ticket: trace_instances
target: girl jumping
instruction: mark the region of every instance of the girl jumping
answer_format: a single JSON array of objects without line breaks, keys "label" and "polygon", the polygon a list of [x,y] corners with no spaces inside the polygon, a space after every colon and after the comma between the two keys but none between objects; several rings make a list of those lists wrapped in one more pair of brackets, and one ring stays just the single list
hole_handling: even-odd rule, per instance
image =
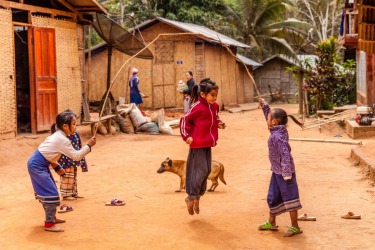
[{"label": "girl jumping", "polygon": [[207,185],[207,178],[211,171],[211,147],[216,146],[218,138],[218,128],[225,128],[225,124],[220,121],[218,116],[219,106],[216,102],[219,88],[216,83],[208,78],[204,78],[199,85],[194,85],[191,95],[190,108],[180,120],[180,132],[183,140],[190,145],[189,153],[186,165],[186,191],[188,195],[185,201],[187,205],[187,209],[190,215],[199,214],[199,201],[201,196],[205,193]]}]

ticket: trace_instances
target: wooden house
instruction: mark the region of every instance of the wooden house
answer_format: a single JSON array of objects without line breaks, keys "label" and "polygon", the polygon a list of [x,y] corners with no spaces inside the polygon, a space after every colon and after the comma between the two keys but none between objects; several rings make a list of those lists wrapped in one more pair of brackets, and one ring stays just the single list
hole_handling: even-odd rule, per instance
[{"label": "wooden house", "polygon": [[297,99],[296,93],[298,93],[298,83],[292,73],[286,70],[287,67],[295,66],[299,66],[301,64],[299,62],[304,60],[308,58],[309,62],[314,62],[314,55],[297,55],[297,59],[293,59],[286,57],[282,55],[276,55],[266,59],[260,63],[264,66],[255,67],[253,71],[253,75],[259,91],[261,95],[266,98],[271,95],[278,95],[279,100],[287,102],[288,101],[298,102],[298,97]]},{"label": "wooden house", "polygon": [[[183,107],[183,97],[177,90],[177,84],[179,80],[186,81],[185,72],[192,71],[197,82],[204,78],[209,77],[217,82],[220,88],[218,99],[218,103],[222,105],[252,102],[254,94],[253,83],[247,73],[244,65],[236,57],[231,55],[218,39],[224,44],[230,47],[232,53],[236,54],[238,48],[249,48],[249,46],[202,26],[174,21],[163,18],[155,18],[139,25],[131,31],[147,45],[159,36],[159,38],[149,46],[154,56],[153,60],[134,59],[127,64],[122,71],[118,71],[130,56],[114,50],[112,56],[111,80],[119,72],[119,75],[111,90],[113,98],[125,97],[127,102],[129,101],[129,89],[128,82],[131,76],[131,68],[136,67],[139,71],[140,82],[139,86],[142,92],[150,96],[144,99],[144,107],[150,108],[173,107]],[[92,49],[89,70],[89,82],[88,97],[90,101],[100,101],[106,89],[106,81],[107,49],[105,44],[101,44]],[[251,64],[260,65],[253,61],[249,60],[245,64],[251,71]],[[171,34],[165,36],[159,34]]]},{"label": "wooden house", "polygon": [[83,26],[93,18],[89,13],[96,12],[105,13],[105,9],[94,0],[56,0],[46,1],[30,0],[8,1],[0,0],[0,98],[1,102],[0,109],[0,138],[7,138],[16,136],[19,131],[30,131],[34,133],[50,130],[51,125],[55,120],[57,114],[63,110],[70,109],[79,116],[81,112],[82,98],[82,86],[84,67],[84,37]]},{"label": "wooden house", "polygon": [[345,56],[349,59],[351,54],[352,54],[357,64],[357,77],[356,81],[357,89],[357,104],[362,105],[370,105],[375,104],[375,0],[347,0],[345,6],[342,23],[342,43],[345,48]]}]

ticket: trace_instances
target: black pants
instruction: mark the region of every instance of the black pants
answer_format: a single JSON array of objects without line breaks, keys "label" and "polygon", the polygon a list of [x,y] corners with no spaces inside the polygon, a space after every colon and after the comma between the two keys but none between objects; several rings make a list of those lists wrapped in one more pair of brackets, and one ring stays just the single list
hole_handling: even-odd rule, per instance
[{"label": "black pants", "polygon": [[188,199],[200,199],[200,196],[204,195],[207,188],[207,179],[211,171],[211,160],[212,162],[211,153],[211,147],[206,148],[196,148],[190,149],[187,161],[186,180],[186,191],[188,195]]}]

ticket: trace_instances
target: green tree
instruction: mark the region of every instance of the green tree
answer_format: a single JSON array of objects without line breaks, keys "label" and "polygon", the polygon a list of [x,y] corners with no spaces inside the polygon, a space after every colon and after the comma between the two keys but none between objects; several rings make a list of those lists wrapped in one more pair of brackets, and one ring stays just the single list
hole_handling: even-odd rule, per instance
[{"label": "green tree", "polygon": [[295,7],[293,2],[288,0],[238,0],[238,5],[228,6],[227,10],[229,14],[225,15],[221,23],[221,31],[226,34],[251,46],[250,50],[244,52],[245,55],[259,60],[263,60],[268,56],[274,54],[284,54],[294,58],[295,51],[285,38],[293,35],[302,40],[306,37],[309,24],[296,19],[287,18],[287,13],[293,10]]},{"label": "green tree", "polygon": [[125,8],[126,13],[132,15],[136,21],[138,23],[157,17],[164,17],[173,20],[204,25],[214,29],[217,20],[220,19],[225,8],[224,0],[135,0],[129,2]]},{"label": "green tree", "polygon": [[313,104],[312,106],[313,112],[320,109],[331,109],[336,106],[340,106],[344,104],[353,103],[355,100],[355,78],[355,62],[351,61],[348,61],[342,66],[338,64],[339,60],[338,52],[340,47],[340,45],[335,37],[332,36],[324,41],[318,43],[316,53],[318,57],[315,61],[315,66],[306,61],[305,79],[308,90],[310,100]]}]

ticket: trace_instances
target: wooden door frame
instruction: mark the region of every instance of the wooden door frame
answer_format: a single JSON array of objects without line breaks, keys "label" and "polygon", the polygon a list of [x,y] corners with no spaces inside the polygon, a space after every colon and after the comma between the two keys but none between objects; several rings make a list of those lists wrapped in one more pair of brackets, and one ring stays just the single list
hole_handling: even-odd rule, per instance
[{"label": "wooden door frame", "polygon": [[29,27],[28,32],[28,41],[29,47],[28,51],[29,57],[29,73],[30,81],[29,79],[30,89],[30,95],[31,125],[31,130],[32,134],[36,134],[37,132],[37,124],[36,119],[37,121],[36,106],[36,87],[35,70],[34,39],[34,29],[33,27]]}]

